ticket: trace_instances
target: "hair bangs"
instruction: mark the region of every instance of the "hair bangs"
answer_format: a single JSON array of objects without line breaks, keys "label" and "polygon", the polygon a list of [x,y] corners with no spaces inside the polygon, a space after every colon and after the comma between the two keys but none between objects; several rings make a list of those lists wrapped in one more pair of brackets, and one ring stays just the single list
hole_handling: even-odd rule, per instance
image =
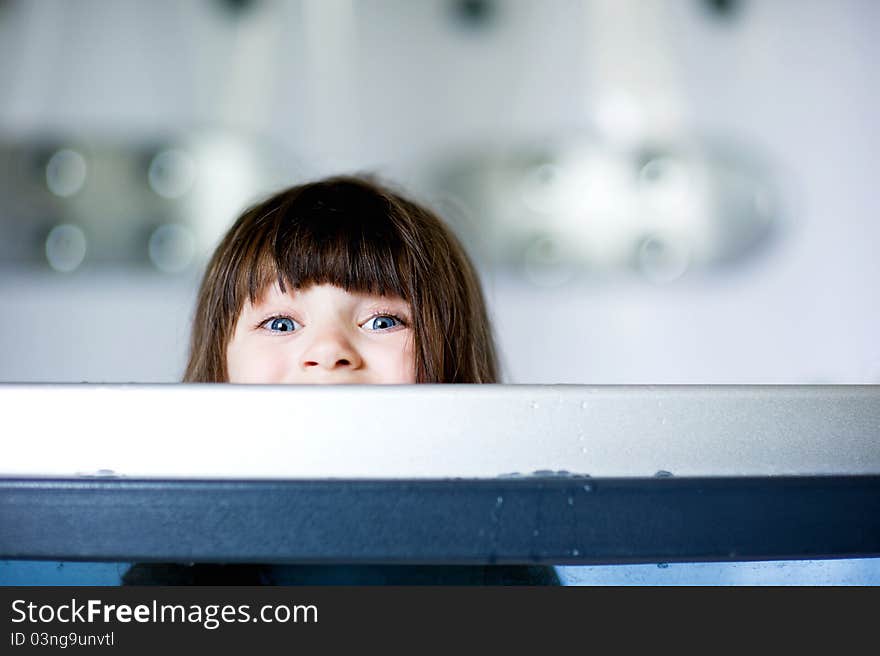
[{"label": "hair bangs", "polygon": [[271,208],[261,219],[261,229],[254,234],[248,249],[247,263],[243,268],[247,273],[237,286],[241,299],[245,291],[253,303],[271,284],[277,284],[283,293],[289,289],[300,289],[315,284],[332,284],[349,291],[385,295],[396,295],[411,303],[416,276],[411,257],[407,257],[406,238],[400,221],[396,220],[396,204],[359,184],[338,182],[319,191],[306,189],[283,206]]}]

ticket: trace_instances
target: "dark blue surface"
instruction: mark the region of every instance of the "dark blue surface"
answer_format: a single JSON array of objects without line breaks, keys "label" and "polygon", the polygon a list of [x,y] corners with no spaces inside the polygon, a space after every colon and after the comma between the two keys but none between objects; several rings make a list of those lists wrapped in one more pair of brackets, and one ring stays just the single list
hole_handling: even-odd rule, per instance
[{"label": "dark blue surface", "polygon": [[880,476],[838,477],[682,478],[615,479],[543,478],[424,481],[380,480],[258,481],[0,480],[0,558],[169,563],[381,564],[479,565],[512,564],[580,565],[759,560],[810,560],[880,556]]},{"label": "dark blue surface", "polygon": [[[719,563],[688,563],[555,567],[562,585],[809,585],[815,586],[830,585],[880,585],[880,558],[860,559]],[[33,561],[0,561],[0,585],[47,586],[86,586],[90,585],[113,586],[120,584],[122,575],[129,567],[129,563],[108,563]],[[350,572],[342,570],[338,582],[357,582]],[[284,585],[292,582],[281,579],[278,584]]]}]

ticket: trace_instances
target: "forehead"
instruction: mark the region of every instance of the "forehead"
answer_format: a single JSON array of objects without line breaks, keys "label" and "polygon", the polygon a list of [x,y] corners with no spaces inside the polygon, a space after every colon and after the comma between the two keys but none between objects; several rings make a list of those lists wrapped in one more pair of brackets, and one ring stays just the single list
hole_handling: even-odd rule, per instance
[{"label": "forehead", "polygon": [[282,291],[277,282],[267,286],[254,305],[259,306],[279,302],[301,301],[308,302],[312,301],[321,303],[332,302],[355,304],[380,301],[408,307],[409,305],[404,299],[396,295],[382,295],[373,293],[357,291],[349,291],[339,286],[328,283],[315,283],[296,288],[286,287],[286,292]]}]

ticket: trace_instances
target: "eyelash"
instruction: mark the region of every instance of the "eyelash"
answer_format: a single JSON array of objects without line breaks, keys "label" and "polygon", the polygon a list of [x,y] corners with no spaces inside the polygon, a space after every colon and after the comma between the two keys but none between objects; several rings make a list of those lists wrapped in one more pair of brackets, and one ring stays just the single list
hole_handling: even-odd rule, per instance
[{"label": "eyelash", "polygon": [[[377,317],[384,316],[390,317],[398,321],[401,326],[408,326],[409,322],[393,312],[389,311],[378,311],[373,314],[364,321],[364,325]],[[284,314],[277,314],[268,317],[259,322],[254,328],[262,328],[268,323],[277,319],[284,318],[299,323],[295,318]],[[378,332],[386,332],[384,331],[375,331]]]}]

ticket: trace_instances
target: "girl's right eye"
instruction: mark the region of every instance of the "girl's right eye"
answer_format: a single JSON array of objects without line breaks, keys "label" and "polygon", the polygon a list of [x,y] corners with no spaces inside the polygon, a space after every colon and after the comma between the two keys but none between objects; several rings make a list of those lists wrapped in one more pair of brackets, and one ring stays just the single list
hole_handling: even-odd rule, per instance
[{"label": "girl's right eye", "polygon": [[261,325],[271,331],[277,333],[288,332],[292,332],[302,327],[299,324],[289,317],[281,316],[276,317],[271,317],[265,320]]}]

